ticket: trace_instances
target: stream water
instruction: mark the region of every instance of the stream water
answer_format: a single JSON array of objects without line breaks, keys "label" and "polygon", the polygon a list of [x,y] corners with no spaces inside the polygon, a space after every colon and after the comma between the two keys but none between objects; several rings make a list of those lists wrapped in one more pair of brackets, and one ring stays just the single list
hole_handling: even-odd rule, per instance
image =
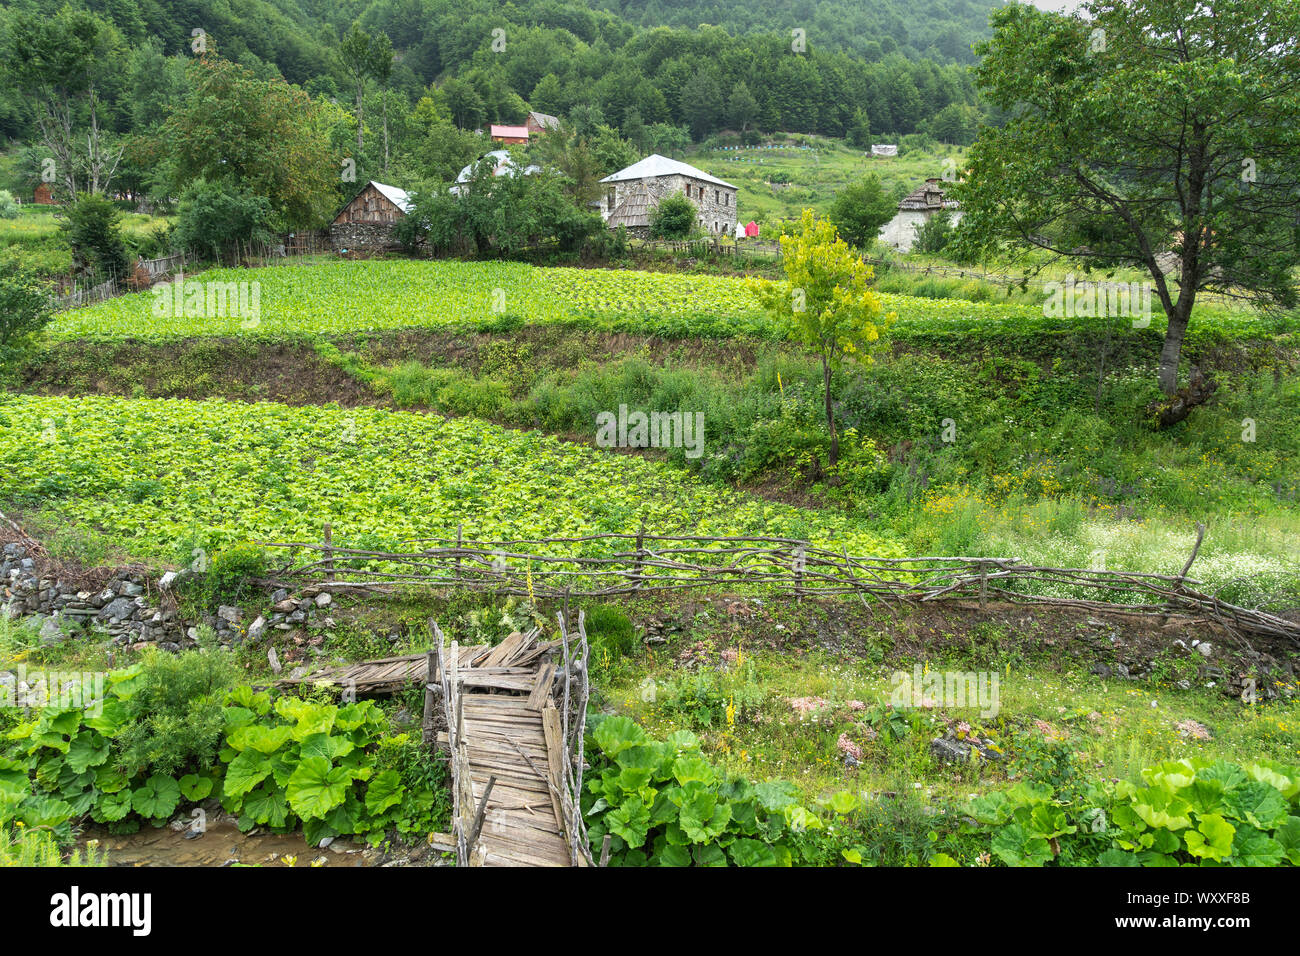
[{"label": "stream water", "polygon": [[87,829],[78,841],[85,846],[96,840],[98,849],[106,852],[106,863],[111,866],[176,866],[180,867],[242,865],[309,867],[315,862],[318,867],[377,866],[385,861],[385,855],[377,850],[340,840],[325,848],[310,848],[300,833],[276,834],[264,830],[243,834],[228,818],[211,822],[204,834],[193,836],[187,831],[178,832],[169,826],[158,828],[146,827],[133,834],[115,835],[96,828]]}]

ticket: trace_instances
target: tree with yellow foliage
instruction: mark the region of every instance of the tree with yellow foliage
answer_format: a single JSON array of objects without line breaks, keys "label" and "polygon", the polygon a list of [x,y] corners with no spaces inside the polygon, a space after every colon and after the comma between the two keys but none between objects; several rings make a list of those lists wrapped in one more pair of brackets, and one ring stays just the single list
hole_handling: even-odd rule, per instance
[{"label": "tree with yellow foliage", "polygon": [[829,464],[833,468],[839,460],[839,447],[831,396],[831,372],[847,355],[869,364],[872,351],[896,317],[894,313],[884,314],[880,298],[869,288],[875,273],[838,234],[832,221],[817,218],[812,209],[804,209],[797,232],[780,237],[786,281],[780,282],[752,279],[748,282],[767,310],[790,326],[791,337],[813,348],[821,358],[824,378],[826,418],[831,440]]}]

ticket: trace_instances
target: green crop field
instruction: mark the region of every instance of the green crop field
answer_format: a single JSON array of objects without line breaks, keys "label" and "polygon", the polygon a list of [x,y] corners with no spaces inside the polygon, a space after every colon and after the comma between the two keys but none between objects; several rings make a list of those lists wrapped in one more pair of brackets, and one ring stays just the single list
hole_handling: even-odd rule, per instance
[{"label": "green crop field", "polygon": [[[258,315],[216,314],[197,299],[181,308],[155,291],[127,295],[59,315],[50,331],[61,338],[148,338],[217,335],[318,333],[335,334],[402,328],[497,326],[504,322],[585,324],[600,328],[673,336],[727,337],[736,335],[783,336],[762,312],[743,278],[692,274],[535,267],[522,263],[392,260],[376,262],[324,261],[306,266],[210,270],[185,282],[258,284]],[[998,337],[1068,331],[1099,326],[1094,318],[1047,318],[1040,307],[1016,303],[994,303],[881,294],[883,310],[897,315],[896,335],[921,338],[953,336]],[[1271,334],[1300,327],[1295,318],[1269,319],[1245,312],[1206,312],[1210,321],[1195,325],[1191,334],[1236,337]],[[1148,330],[1158,332],[1165,323],[1156,313]]]},{"label": "green crop field", "polygon": [[461,523],[466,537],[489,540],[636,531],[643,518],[662,534],[764,534],[807,538],[865,554],[895,555],[896,546],[841,515],[800,509],[699,482],[670,465],[606,453],[539,434],[507,430],[472,419],[451,419],[363,409],[293,408],[269,403],[199,402],[13,396],[0,405],[0,500],[40,510],[49,521],[93,531],[112,545],[142,557],[177,559],[194,547],[213,548],[241,539],[317,540],[323,522],[332,522],[344,541],[362,545],[395,545],[412,538],[453,536]]}]

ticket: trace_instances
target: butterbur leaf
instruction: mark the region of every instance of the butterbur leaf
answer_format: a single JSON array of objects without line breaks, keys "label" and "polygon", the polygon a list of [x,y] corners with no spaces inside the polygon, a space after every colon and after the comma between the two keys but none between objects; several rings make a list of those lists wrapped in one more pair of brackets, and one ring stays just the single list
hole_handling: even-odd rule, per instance
[{"label": "butterbur leaf", "polygon": [[1242,826],[1237,829],[1232,842],[1232,861],[1240,866],[1267,867],[1277,866],[1284,859],[1285,851],[1281,843],[1267,834],[1253,827]]},{"label": "butterbur leaf", "polygon": [[1195,857],[1216,861],[1222,861],[1231,853],[1235,828],[1222,817],[1214,813],[1201,818],[1196,829],[1189,829],[1183,836],[1187,844],[1188,852]]},{"label": "butterbur leaf", "polygon": [[178,782],[182,794],[187,801],[196,802],[204,800],[211,794],[213,787],[213,781],[211,777],[201,776],[193,774],[188,774],[181,777]]},{"label": "butterbur leaf", "polygon": [[329,761],[321,757],[307,757],[302,760],[289,779],[287,792],[290,808],[305,820],[322,818],[331,810],[343,802],[351,782],[351,776],[346,768],[331,767]]},{"label": "butterbur leaf", "polygon": [[108,794],[101,794],[95,806],[92,816],[99,822],[116,822],[127,816],[132,807],[132,795],[130,791],[123,790],[119,792]]},{"label": "butterbur leaf", "polygon": [[662,847],[652,858],[652,863],[657,866],[664,867],[686,867],[692,864],[692,853],[685,847],[672,845],[665,843]]},{"label": "butterbur leaf", "polygon": [[[928,866],[933,867],[959,867],[960,865],[957,861],[948,854],[940,852],[933,855],[929,861]],[[858,859],[849,862],[861,863],[861,854],[857,853]],[[846,858],[849,851],[845,851]]]},{"label": "butterbur leaf", "polygon": [[1294,865],[1300,866],[1300,817],[1290,816],[1285,823],[1274,832],[1273,837],[1279,844],[1288,860]]},{"label": "butterbur leaf", "polygon": [[1011,823],[999,829],[992,841],[991,846],[992,852],[1010,866],[1018,867],[1029,866],[1041,866],[1052,860],[1054,855],[1050,845],[1046,839],[1031,835],[1020,823]]},{"label": "butterbur leaf", "polygon": [[726,855],[722,848],[715,845],[694,846],[692,853],[696,865],[704,867],[724,867],[728,865]]},{"label": "butterbur leaf", "polygon": [[684,756],[676,759],[672,767],[673,776],[682,786],[696,781],[710,787],[716,780],[716,774],[712,767],[704,758],[696,756]]},{"label": "butterbur leaf", "polygon": [[87,717],[84,721],[85,726],[97,731],[106,737],[113,737],[126,719],[127,715],[125,705],[118,698],[110,697],[103,701],[98,715]]},{"label": "butterbur leaf", "polygon": [[300,746],[300,752],[302,757],[316,756],[323,757],[332,763],[337,759],[350,753],[356,748],[348,739],[323,733],[318,733],[307,736],[303,739]]},{"label": "butterbur leaf", "polygon": [[79,774],[92,767],[96,767],[106,762],[109,754],[109,742],[97,732],[86,730],[78,734],[71,742],[66,757],[67,766]]},{"label": "butterbur leaf", "polygon": [[754,793],[763,809],[770,813],[781,811],[797,803],[797,795],[792,785],[784,781],[764,782],[754,785]]},{"label": "butterbur leaf", "polygon": [[616,715],[607,717],[594,728],[591,735],[602,753],[614,760],[624,749],[645,743],[647,738],[644,730],[628,717]]},{"label": "butterbur leaf", "polygon": [[378,816],[390,807],[400,802],[402,795],[402,783],[400,775],[394,770],[385,770],[375,776],[369,783],[366,793],[365,802],[366,809],[372,816]]},{"label": "butterbur leaf", "polygon": [[739,838],[732,843],[728,850],[732,860],[737,866],[746,867],[767,867],[779,865],[777,856],[772,847],[755,839],[747,838]]},{"label": "butterbur leaf", "polygon": [[32,795],[23,800],[19,806],[16,815],[29,827],[56,827],[68,821],[74,811],[70,804],[62,800],[45,795]]},{"label": "butterbur leaf", "polygon": [[1289,815],[1288,803],[1277,789],[1268,784],[1250,780],[1224,796],[1225,815],[1246,821],[1262,830],[1268,831],[1283,824]]},{"label": "butterbur leaf", "polygon": [[167,775],[155,774],[147,778],[142,786],[132,792],[132,807],[140,815],[147,818],[164,818],[174,812],[181,799],[180,787],[175,779]]},{"label": "butterbur leaf", "polygon": [[243,804],[244,814],[258,824],[279,828],[285,826],[289,812],[284,792],[267,781],[248,793]]},{"label": "butterbur leaf", "polygon": [[604,819],[610,831],[623,839],[630,847],[641,847],[645,842],[649,826],[649,810],[643,801],[633,796],[605,815]]},{"label": "butterbur leaf", "polygon": [[243,751],[251,749],[263,754],[272,754],[281,749],[290,739],[294,730],[286,726],[269,727],[264,725],[253,724],[236,728],[228,737],[229,744],[237,750]]},{"label": "butterbur leaf", "polygon": [[272,761],[267,756],[253,749],[248,749],[240,753],[232,760],[227,769],[224,786],[225,795],[230,798],[237,798],[248,792],[272,772]]}]

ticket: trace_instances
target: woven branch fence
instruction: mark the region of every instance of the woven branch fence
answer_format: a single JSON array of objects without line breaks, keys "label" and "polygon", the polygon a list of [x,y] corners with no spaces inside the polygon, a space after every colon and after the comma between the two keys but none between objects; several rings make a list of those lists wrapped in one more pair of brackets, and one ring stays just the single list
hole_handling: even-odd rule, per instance
[{"label": "woven branch fence", "polygon": [[724,537],[613,533],[575,537],[484,542],[462,539],[422,539],[411,543],[424,549],[406,553],[335,546],[329,525],[321,543],[260,543],[266,549],[288,551],[288,560],[269,575],[278,586],[312,583],[336,589],[390,590],[404,587],[465,588],[550,599],[644,596],[673,591],[714,589],[795,597],[855,595],[894,611],[899,607],[943,600],[989,600],[1161,617],[1177,613],[1221,624],[1238,635],[1283,639],[1300,645],[1300,625],[1271,613],[1225,602],[1187,574],[1199,550],[1203,528],[1183,569],[1177,575],[1028,565],[1015,558],[947,556],[892,558],[855,556],[793,539],[767,537]]}]

